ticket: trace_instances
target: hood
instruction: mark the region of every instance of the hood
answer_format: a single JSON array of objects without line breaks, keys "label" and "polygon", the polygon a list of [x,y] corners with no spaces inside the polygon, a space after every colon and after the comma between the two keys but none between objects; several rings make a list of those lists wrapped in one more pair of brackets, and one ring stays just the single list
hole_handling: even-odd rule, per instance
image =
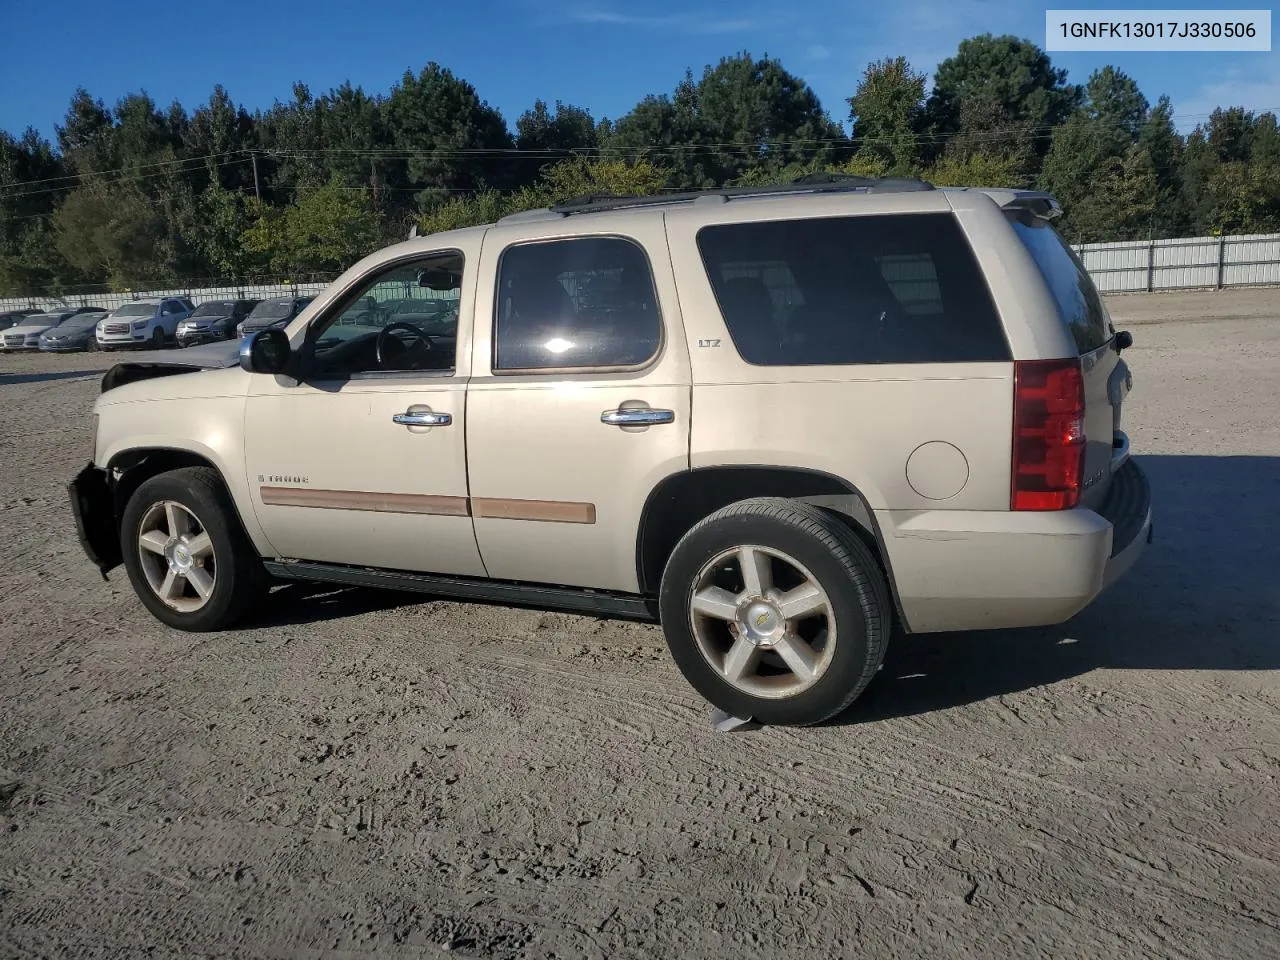
[{"label": "hood", "polygon": [[47,340],[70,340],[79,338],[86,339],[93,337],[95,332],[94,326],[82,328],[73,328],[65,329],[61,326],[46,329],[42,336]]},{"label": "hood", "polygon": [[232,340],[179,349],[157,351],[146,355],[146,359],[116,364],[104,374],[101,389],[104,393],[116,387],[139,380],[203,370],[225,369],[239,366],[239,341]]},{"label": "hood", "polygon": [[255,331],[278,325],[282,327],[286,326],[292,321],[293,317],[292,316],[284,318],[244,320],[242,329],[246,332]]},{"label": "hood", "polygon": [[224,321],[231,318],[231,314],[207,314],[199,316],[188,316],[179,322],[190,325],[205,324]]}]

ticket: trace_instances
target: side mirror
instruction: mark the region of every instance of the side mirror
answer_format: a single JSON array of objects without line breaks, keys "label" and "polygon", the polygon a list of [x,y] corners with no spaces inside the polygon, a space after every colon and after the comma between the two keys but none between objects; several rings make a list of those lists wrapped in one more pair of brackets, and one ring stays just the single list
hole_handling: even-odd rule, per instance
[{"label": "side mirror", "polygon": [[287,372],[290,356],[290,342],[285,332],[278,328],[268,328],[245,336],[240,347],[240,365],[243,370],[253,373],[280,374]]},{"label": "side mirror", "polygon": [[1131,333],[1125,329],[1116,333],[1115,342],[1117,354],[1132,346],[1133,342],[1133,337]]}]

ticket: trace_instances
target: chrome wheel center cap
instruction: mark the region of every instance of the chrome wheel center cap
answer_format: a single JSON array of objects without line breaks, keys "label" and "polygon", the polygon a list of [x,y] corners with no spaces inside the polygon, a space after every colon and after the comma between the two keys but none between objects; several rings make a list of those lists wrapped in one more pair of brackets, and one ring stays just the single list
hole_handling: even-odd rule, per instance
[{"label": "chrome wheel center cap", "polygon": [[758,645],[771,644],[785,627],[785,621],[776,607],[767,601],[759,600],[747,605],[739,614],[738,625],[741,632],[752,643]]},{"label": "chrome wheel center cap", "polygon": [[175,538],[169,541],[165,549],[165,555],[170,567],[175,573],[184,574],[192,568],[194,561],[188,546],[184,540]]}]

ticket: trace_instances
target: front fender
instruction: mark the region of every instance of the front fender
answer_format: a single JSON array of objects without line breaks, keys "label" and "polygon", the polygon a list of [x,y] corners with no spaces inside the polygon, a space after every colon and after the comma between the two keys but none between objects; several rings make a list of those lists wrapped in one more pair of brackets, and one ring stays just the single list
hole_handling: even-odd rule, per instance
[{"label": "front fender", "polygon": [[244,531],[260,555],[274,555],[274,551],[257,520],[244,468],[243,424],[245,401],[244,396],[193,398],[175,398],[118,404],[102,408],[94,461],[101,468],[110,468],[129,461],[132,455],[163,451],[183,453],[205,461],[218,471],[236,506]]}]

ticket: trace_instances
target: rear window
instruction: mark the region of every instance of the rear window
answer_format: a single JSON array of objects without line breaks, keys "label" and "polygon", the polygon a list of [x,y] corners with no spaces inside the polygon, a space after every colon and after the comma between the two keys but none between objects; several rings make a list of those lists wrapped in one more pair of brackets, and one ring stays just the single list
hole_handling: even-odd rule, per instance
[{"label": "rear window", "polygon": [[982,272],[953,215],[943,213],[839,217],[708,226],[698,232],[698,246],[734,345],[745,361],[760,365],[918,363],[1006,361],[1012,357]]},{"label": "rear window", "polygon": [[1058,306],[1061,320],[1069,330],[1080,354],[1088,353],[1107,343],[1112,334],[1109,318],[1095,286],[1077,255],[1051,226],[1041,221],[1033,225],[1014,220],[1013,224],[1015,231],[1033,258]]}]

